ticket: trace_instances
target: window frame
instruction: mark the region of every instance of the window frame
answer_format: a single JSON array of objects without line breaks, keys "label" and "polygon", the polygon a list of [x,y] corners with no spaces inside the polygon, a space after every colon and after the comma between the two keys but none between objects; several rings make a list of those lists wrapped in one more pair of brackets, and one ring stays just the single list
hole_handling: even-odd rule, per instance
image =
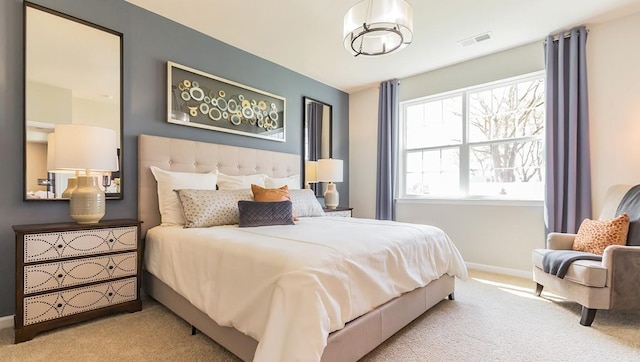
[{"label": "window frame", "polygon": [[[544,150],[545,145],[544,132],[539,136],[528,136],[497,140],[469,142],[469,125],[470,111],[468,106],[469,94],[497,88],[510,86],[532,80],[545,80],[545,70],[525,74],[476,85],[422,97],[399,102],[398,164],[398,183],[396,189],[397,199],[406,202],[418,202],[422,200],[447,204],[451,202],[464,204],[480,202],[494,204],[542,204],[544,195],[540,195],[540,198],[524,198],[520,196],[474,195],[469,194],[470,182],[470,165],[469,152],[471,147],[493,144],[523,141],[541,141]],[[408,149],[406,147],[407,138],[406,111],[408,107],[451,98],[459,95],[462,99],[462,142],[458,144],[450,144]],[[460,153],[459,196],[445,195],[411,195],[406,193],[406,159],[409,152],[447,149],[448,148],[458,148]],[[545,128],[546,126],[546,114],[545,116]]]}]

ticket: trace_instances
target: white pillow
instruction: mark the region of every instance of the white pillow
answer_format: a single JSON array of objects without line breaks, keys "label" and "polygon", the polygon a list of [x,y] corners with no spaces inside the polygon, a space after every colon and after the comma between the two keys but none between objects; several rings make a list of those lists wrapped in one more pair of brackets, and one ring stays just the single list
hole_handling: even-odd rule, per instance
[{"label": "white pillow", "polygon": [[217,185],[219,190],[232,190],[251,189],[251,184],[255,184],[261,187],[265,187],[265,174],[258,174],[250,175],[234,176],[228,175],[218,172]]},{"label": "white pillow", "polygon": [[296,189],[288,191],[291,199],[294,214],[298,217],[304,217],[325,216],[324,210],[314,194],[313,190],[309,189]]},{"label": "white pillow", "polygon": [[204,173],[177,172],[164,170],[154,166],[149,166],[157,182],[157,188],[159,208],[161,216],[161,226],[178,225],[184,225],[185,221],[181,205],[177,195],[173,190],[180,189],[196,189],[215,190],[216,186],[217,176],[216,172]]},{"label": "white pillow", "polygon": [[268,176],[265,177],[265,184],[266,188],[279,188],[287,184],[289,190],[294,189],[300,189],[300,174],[294,175],[282,178],[272,178]]}]

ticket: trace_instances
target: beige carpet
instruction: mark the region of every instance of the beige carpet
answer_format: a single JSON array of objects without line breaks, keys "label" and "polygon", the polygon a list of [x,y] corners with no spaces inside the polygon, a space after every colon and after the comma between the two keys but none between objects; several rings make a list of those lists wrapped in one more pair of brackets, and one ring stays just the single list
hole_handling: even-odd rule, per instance
[{"label": "beige carpet", "polygon": [[[579,326],[580,308],[577,304],[566,302],[548,293],[543,293],[544,299],[532,295],[533,282],[527,280],[472,271],[470,280],[464,282],[456,281],[456,301],[443,301],[387,341],[362,360],[367,362],[374,361],[640,361],[640,315],[599,311],[591,328]],[[146,300],[140,313],[122,314],[40,334],[34,340],[16,345],[12,344],[14,331],[8,329],[0,330],[0,361],[239,361],[203,334],[190,335],[190,326],[154,301]]]}]

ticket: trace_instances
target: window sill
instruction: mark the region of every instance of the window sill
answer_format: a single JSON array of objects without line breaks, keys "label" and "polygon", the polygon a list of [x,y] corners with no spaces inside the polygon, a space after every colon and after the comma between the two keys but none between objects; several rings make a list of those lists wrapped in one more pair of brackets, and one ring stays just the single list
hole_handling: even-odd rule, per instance
[{"label": "window sill", "polygon": [[397,198],[395,203],[402,204],[416,204],[459,205],[482,206],[519,206],[542,207],[544,206],[544,200],[531,200],[509,199],[474,198],[439,198],[417,197],[413,198],[407,197],[405,198]]}]

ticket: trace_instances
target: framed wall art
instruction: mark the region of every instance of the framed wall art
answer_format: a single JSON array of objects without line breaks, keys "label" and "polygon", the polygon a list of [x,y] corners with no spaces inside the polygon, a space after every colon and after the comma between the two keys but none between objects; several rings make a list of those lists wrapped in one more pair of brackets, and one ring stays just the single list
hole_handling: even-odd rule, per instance
[{"label": "framed wall art", "polygon": [[176,124],[232,133],[282,142],[286,142],[285,121],[286,98],[247,86],[188,67],[172,62],[167,62],[168,78],[168,108],[167,112],[168,122]]}]

